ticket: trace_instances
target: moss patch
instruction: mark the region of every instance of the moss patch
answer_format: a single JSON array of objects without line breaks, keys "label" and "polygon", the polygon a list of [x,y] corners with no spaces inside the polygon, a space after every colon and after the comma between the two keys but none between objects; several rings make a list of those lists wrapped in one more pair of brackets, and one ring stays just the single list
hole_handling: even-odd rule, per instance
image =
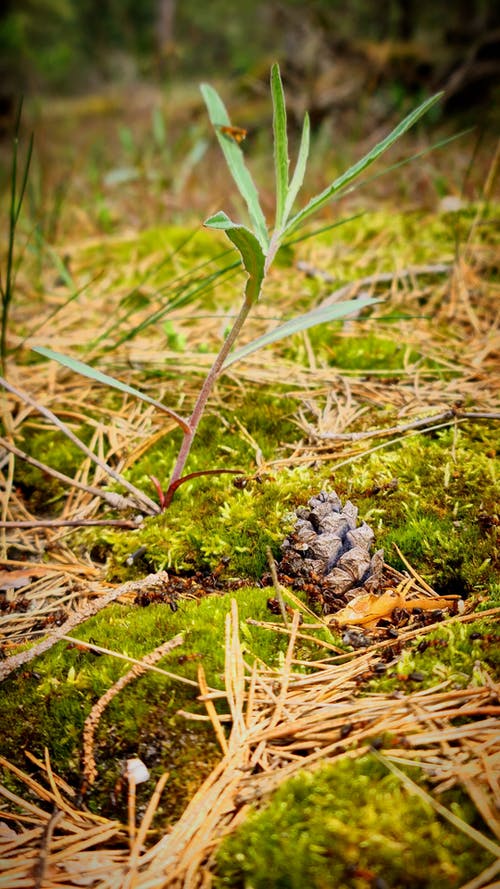
[{"label": "moss patch", "polygon": [[[126,798],[119,797],[115,786],[126,758],[137,755],[145,761],[156,779],[165,769],[170,771],[170,792],[162,802],[157,818],[171,820],[178,817],[192,794],[221,756],[210,725],[185,719],[178,710],[204,714],[204,706],[196,701],[197,688],[151,672],[135,680],[117,695],[103,714],[96,737],[98,779],[87,800],[93,810],[105,815],[126,818]],[[33,668],[3,683],[1,689],[2,725],[10,727],[4,733],[3,754],[15,764],[25,768],[24,748],[43,758],[44,746],[48,748],[54,770],[78,787],[81,783],[82,732],[85,719],[98,698],[131,667],[126,662],[60,643],[44,656],[37,659]],[[77,638],[139,658],[179,632],[184,635],[184,645],[168,654],[157,666],[195,681],[199,664],[203,665],[209,686],[222,689],[224,666],[224,621],[230,607],[230,596],[211,595],[197,601],[181,600],[177,612],[173,613],[167,604],[153,604],[144,608],[113,605],[78,629]],[[245,618],[269,619],[266,602],[269,591],[245,587],[235,593],[241,617],[241,633],[245,655],[251,663],[255,657],[274,665],[286,645],[286,638],[246,625]],[[150,784],[140,789],[141,799],[150,796]]]},{"label": "moss patch", "polygon": [[450,688],[481,686],[490,681],[500,680],[500,631],[497,623],[487,618],[467,623],[456,623],[448,624],[409,642],[400,653],[397,645],[382,651],[380,664],[386,665],[386,671],[382,677],[368,683],[366,691],[391,693],[395,691],[407,693],[422,688],[427,688],[446,681]]},{"label": "moss patch", "polygon": [[498,446],[495,430],[485,424],[480,426],[468,425],[410,437],[399,443],[393,443],[339,470],[335,475],[335,485],[340,492],[348,494],[359,507],[362,517],[371,524],[376,534],[377,545],[384,547],[387,560],[398,569],[405,569],[394,548],[395,543],[408,560],[438,592],[467,596],[487,587],[494,582],[500,562],[496,517],[496,497],[498,470]]},{"label": "moss patch", "polygon": [[[255,889],[323,889],[333,886],[343,889],[367,889],[378,885],[391,889],[437,889],[457,887],[492,862],[491,855],[437,817],[430,807],[418,798],[409,795],[397,779],[372,757],[367,756],[356,762],[345,761],[323,767],[313,774],[304,773],[290,780],[275,793],[269,806],[249,816],[232,837],[225,841],[217,857],[218,873],[214,885],[218,888],[242,889],[251,886]],[[455,795],[452,799],[453,811],[470,824],[477,816],[466,799]]]}]

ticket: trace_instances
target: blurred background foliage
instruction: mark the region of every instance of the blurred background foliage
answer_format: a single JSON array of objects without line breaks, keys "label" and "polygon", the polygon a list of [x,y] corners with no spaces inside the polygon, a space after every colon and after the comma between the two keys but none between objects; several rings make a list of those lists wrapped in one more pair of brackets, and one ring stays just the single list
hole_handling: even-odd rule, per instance
[{"label": "blurred background foliage", "polygon": [[480,103],[491,106],[497,99],[500,68],[500,6],[486,0],[456,0],[452,4],[438,0],[313,0],[211,0],[205,4],[195,0],[13,0],[4,0],[0,14],[0,75],[1,113],[8,116],[13,95],[46,92],[69,94],[97,89],[110,82],[131,82],[140,79],[200,79],[218,74],[242,79],[253,91],[266,90],[270,60],[280,60],[287,86],[294,91],[297,116],[308,106],[316,123],[335,105],[349,104],[359,95],[384,89],[394,110],[399,97],[446,88],[448,102],[458,111]]}]

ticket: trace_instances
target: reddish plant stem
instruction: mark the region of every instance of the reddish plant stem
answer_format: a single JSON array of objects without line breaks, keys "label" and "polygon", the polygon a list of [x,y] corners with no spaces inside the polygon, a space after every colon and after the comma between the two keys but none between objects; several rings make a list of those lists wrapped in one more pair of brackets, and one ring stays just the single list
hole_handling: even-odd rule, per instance
[{"label": "reddish plant stem", "polygon": [[171,501],[173,492],[178,486],[178,482],[182,475],[198,426],[203,414],[207,401],[216,382],[221,373],[223,365],[230,351],[244,324],[254,302],[246,297],[232,328],[225,340],[204,382],[199,394],[192,413],[189,419],[190,433],[185,432],[166,493],[166,506]]},{"label": "reddish plant stem", "polygon": [[[236,320],[213,364],[202,386],[189,421],[190,431],[185,433],[168,487],[164,495],[164,510],[168,507],[179,484],[200,421],[212,390],[221,373],[225,361],[247,318],[252,306],[256,300],[245,297],[244,301]],[[280,243],[281,231],[275,230],[268,246],[264,269],[265,278],[274,259]]]}]

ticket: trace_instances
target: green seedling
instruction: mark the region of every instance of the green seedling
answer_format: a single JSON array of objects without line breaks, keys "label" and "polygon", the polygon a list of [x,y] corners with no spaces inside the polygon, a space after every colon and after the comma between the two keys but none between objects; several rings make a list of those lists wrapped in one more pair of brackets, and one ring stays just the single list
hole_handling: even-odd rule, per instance
[{"label": "green seedling", "polygon": [[6,341],[10,306],[13,298],[16,273],[14,255],[17,225],[28,181],[29,172],[33,149],[33,133],[30,137],[23,169],[21,171],[21,181],[18,189],[18,167],[19,141],[22,106],[22,100],[18,108],[14,132],[10,180],[10,199],[8,217],[8,238],[5,276],[0,272],[1,323],[0,328],[0,359],[3,373],[5,373],[6,363],[7,345]]},{"label": "green seedling", "polygon": [[[441,94],[436,94],[422,103],[368,153],[298,211],[293,214],[294,205],[304,180],[310,144],[310,118],[305,115],[299,149],[293,175],[289,175],[286,105],[279,67],[276,63],[271,69],[271,89],[273,108],[274,159],[276,190],[276,206],[274,226],[270,233],[261,205],[258,192],[244,159],[239,140],[232,135],[234,130],[224,103],[213,87],[203,83],[201,90],[215,133],[236,186],[246,204],[250,222],[246,225],[234,222],[221,210],[205,221],[205,226],[211,230],[224,232],[234,248],[238,251],[247,279],[240,309],[202,386],[190,417],[184,418],[165,406],[88,365],[43,347],[34,350],[93,380],[126,392],[157,406],[171,417],[182,429],[183,437],[169,483],[165,491],[155,478],[160,503],[153,511],[160,512],[168,507],[177,488],[194,475],[183,473],[198,426],[204,413],[208,398],[217,380],[230,365],[269,343],[316,325],[339,319],[372,305],[378,301],[367,296],[317,308],[278,326],[272,333],[253,341],[237,351],[231,352],[249,314],[259,299],[271,266],[281,246],[289,243],[292,235],[329,202],[352,187],[352,182],[383,154],[439,100]],[[137,499],[144,507],[144,493],[137,490]],[[220,470],[209,469],[210,475]]]}]

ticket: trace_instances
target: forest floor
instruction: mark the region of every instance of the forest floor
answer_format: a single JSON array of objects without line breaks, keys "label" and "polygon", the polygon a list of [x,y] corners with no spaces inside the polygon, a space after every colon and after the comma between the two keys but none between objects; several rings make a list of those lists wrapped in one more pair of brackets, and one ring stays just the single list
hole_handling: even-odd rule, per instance
[{"label": "forest floor", "polygon": [[[178,426],[153,405],[97,384],[32,351],[38,345],[84,360],[186,416],[238,308],[244,277],[220,236],[203,229],[202,220],[221,208],[237,219],[243,213],[194,88],[185,86],[166,96],[149,88],[29,106],[26,117],[35,132],[35,148],[15,250],[19,264],[7,331],[6,388],[2,401],[0,645],[1,771],[0,886],[193,887],[468,887],[493,887],[500,871],[498,680],[499,599],[498,498],[499,342],[498,205],[493,198],[499,147],[471,132],[345,196],[317,219],[317,233],[283,249],[241,339],[247,342],[317,305],[371,295],[379,301],[347,318],[294,334],[229,367],[215,386],[186,471],[233,469],[240,472],[197,476],[178,490],[168,511],[146,517],[111,509],[97,493],[120,488],[55,425],[52,414],[97,455],[154,501],[170,477],[179,443]],[[354,504],[385,556],[377,590],[332,603],[319,576],[293,578],[281,566],[284,540],[294,531],[297,512],[322,491]],[[339,143],[330,120],[315,132],[304,202],[353,162],[389,129],[383,120],[368,126],[353,115]],[[273,210],[268,104],[240,99],[238,122],[249,126],[246,150],[268,214]],[[389,162],[420,153],[455,129],[440,122],[405,138]],[[2,163],[8,171],[9,146],[2,146]]]}]

